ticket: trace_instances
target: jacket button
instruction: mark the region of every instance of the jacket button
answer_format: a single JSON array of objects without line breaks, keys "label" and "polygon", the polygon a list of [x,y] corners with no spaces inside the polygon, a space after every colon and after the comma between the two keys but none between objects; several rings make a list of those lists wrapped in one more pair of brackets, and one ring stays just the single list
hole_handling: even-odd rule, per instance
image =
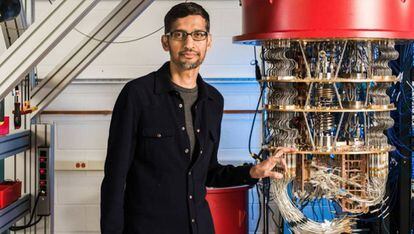
[{"label": "jacket button", "polygon": [[184,105],[180,103],[179,106],[179,108],[182,108],[183,106]]},{"label": "jacket button", "polygon": [[192,171],[188,172],[188,175],[191,176],[192,172],[190,172]]},{"label": "jacket button", "polygon": [[184,130],[185,132],[185,127],[184,126],[181,128],[183,132]]},{"label": "jacket button", "polygon": [[203,152],[202,149],[201,151],[200,149],[200,156]]},{"label": "jacket button", "polygon": [[189,149],[187,149],[189,148],[185,149],[185,151],[184,151],[186,154],[189,153]]},{"label": "jacket button", "polygon": [[159,132],[157,135],[158,138],[161,138],[162,136]]},{"label": "jacket button", "polygon": [[194,223],[195,223],[195,219],[191,219],[191,222]]},{"label": "jacket button", "polygon": [[192,195],[189,195],[189,199],[191,200],[193,198]]},{"label": "jacket button", "polygon": [[200,129],[195,130],[197,131],[198,134],[200,131]]}]

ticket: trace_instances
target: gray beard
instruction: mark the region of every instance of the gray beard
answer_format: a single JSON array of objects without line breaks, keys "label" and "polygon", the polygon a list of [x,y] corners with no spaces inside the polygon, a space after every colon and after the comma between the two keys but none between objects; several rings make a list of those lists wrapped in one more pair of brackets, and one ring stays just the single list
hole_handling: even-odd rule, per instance
[{"label": "gray beard", "polygon": [[198,61],[194,63],[179,62],[179,64],[178,64],[181,68],[185,70],[189,70],[194,69],[200,66],[201,65],[201,61]]},{"label": "gray beard", "polygon": [[[189,70],[197,68],[202,64],[205,58],[205,57],[203,58],[199,57],[199,59],[193,63],[187,62],[186,62],[171,60],[177,66],[184,70]],[[172,58],[171,51],[170,53],[170,54]]]}]

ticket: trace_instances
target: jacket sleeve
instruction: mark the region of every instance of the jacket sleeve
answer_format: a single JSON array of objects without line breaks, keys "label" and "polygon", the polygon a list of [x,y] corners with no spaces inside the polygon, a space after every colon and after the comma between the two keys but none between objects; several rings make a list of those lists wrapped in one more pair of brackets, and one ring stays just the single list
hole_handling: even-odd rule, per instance
[{"label": "jacket sleeve", "polygon": [[217,138],[214,147],[209,166],[206,184],[207,187],[225,187],[230,186],[249,185],[253,185],[257,183],[259,179],[253,179],[250,175],[250,171],[252,164],[240,166],[224,165],[219,164],[217,157],[220,139],[221,128],[221,124],[223,116],[223,104],[220,109],[220,119],[219,124],[217,128]]},{"label": "jacket sleeve", "polygon": [[137,104],[137,93],[129,83],[125,85],[118,97],[113,110],[110,126],[105,165],[104,172],[105,173],[101,188],[101,233],[106,234],[114,234],[123,232],[124,218],[124,192],[126,179],[135,151],[137,134],[137,125],[139,117],[139,107]]}]

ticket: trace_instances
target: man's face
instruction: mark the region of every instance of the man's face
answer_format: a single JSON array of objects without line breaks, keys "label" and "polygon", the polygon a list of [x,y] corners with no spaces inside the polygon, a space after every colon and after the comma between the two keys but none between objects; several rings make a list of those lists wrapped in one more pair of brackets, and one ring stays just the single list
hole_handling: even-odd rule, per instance
[{"label": "man's face", "polygon": [[[194,40],[192,36],[188,35],[187,37],[182,40],[178,40],[174,39],[172,35],[162,35],[162,44],[165,51],[169,51],[170,55],[170,60],[179,68],[183,70],[188,70],[196,68],[200,66],[204,59],[206,55],[207,50],[211,47],[211,37],[208,33],[206,39],[200,41]],[[198,15],[191,15],[186,17],[177,19],[173,24],[170,32],[181,30],[190,33],[197,31],[206,31],[206,22],[204,18]]]}]

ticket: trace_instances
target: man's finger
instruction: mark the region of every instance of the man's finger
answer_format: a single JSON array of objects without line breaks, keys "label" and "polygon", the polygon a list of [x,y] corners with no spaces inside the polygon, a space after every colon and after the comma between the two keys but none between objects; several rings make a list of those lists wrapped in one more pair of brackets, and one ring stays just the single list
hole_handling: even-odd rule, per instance
[{"label": "man's finger", "polygon": [[281,162],[283,168],[286,173],[288,168],[287,166],[286,159],[282,159]]},{"label": "man's finger", "polygon": [[282,147],[278,146],[280,147],[276,147],[275,151],[278,151],[283,149],[287,149],[295,151],[297,150],[295,148],[287,147]]},{"label": "man's finger", "polygon": [[281,173],[272,171],[271,173],[270,171],[268,176],[273,179],[282,179],[284,177],[282,173],[281,175]]},{"label": "man's finger", "polygon": [[277,148],[276,153],[272,156],[278,158],[282,156],[283,154],[288,153],[292,153],[296,151],[295,149],[291,148],[281,147],[283,148]]},{"label": "man's finger", "polygon": [[274,156],[270,156],[268,159],[270,163],[275,164],[279,161],[279,158]]}]

